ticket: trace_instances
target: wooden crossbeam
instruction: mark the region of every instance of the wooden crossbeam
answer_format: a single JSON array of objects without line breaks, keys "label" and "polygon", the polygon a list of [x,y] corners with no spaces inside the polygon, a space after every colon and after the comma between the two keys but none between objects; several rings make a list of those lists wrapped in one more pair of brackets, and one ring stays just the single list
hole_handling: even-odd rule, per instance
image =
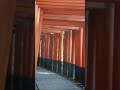
[{"label": "wooden crossbeam", "polygon": [[42,32],[45,33],[62,33],[63,31],[58,30],[54,29],[42,29]]},{"label": "wooden crossbeam", "polygon": [[84,27],[85,27],[85,22],[76,22],[64,21],[50,20],[48,20],[44,19],[43,21],[43,25],[47,25],[58,26],[66,26],[77,27],[81,27],[79,26]]},{"label": "wooden crossbeam", "polygon": [[67,15],[55,15],[45,14],[43,18],[43,19],[52,20],[65,21],[79,22],[84,22],[85,20],[85,16],[81,16]]},{"label": "wooden crossbeam", "polygon": [[55,2],[47,2],[43,1],[41,2],[37,2],[38,5],[52,5],[65,6],[74,6],[78,7],[76,6],[81,7],[85,7],[85,4],[83,3],[77,3],[71,2],[73,3],[67,3]]},{"label": "wooden crossbeam", "polygon": [[68,9],[72,10],[77,9],[78,10],[85,9],[85,7],[75,6],[65,6],[61,5],[63,6],[53,5],[39,5],[39,8],[43,8],[44,9],[48,8],[55,9],[55,8],[62,9]]},{"label": "wooden crossbeam", "polygon": [[85,10],[84,9],[78,10],[70,10],[56,9],[44,9],[43,12],[44,14],[48,14],[59,15],[74,15],[85,16]]},{"label": "wooden crossbeam", "polygon": [[36,0],[36,2],[43,2],[41,1],[49,2],[53,2],[66,3],[85,3],[85,0]]},{"label": "wooden crossbeam", "polygon": [[74,10],[75,9],[80,10],[81,9],[85,9],[85,0],[36,0],[36,4],[40,6],[39,7],[44,9],[47,8],[52,8],[50,9],[54,8],[65,9],[69,9]]},{"label": "wooden crossbeam", "polygon": [[67,26],[53,26],[47,25],[43,25],[44,28],[52,28],[62,30],[64,31],[69,30],[79,30],[79,27],[75,27]]}]

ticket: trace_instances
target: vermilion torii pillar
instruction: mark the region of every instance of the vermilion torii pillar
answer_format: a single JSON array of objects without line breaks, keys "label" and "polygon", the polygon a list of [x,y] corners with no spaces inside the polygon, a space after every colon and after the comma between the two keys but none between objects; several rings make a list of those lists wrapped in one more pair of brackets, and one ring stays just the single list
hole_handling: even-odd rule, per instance
[{"label": "vermilion torii pillar", "polygon": [[5,86],[6,75],[7,71],[7,67],[8,63],[9,53],[11,38],[11,32],[13,28],[13,23],[15,8],[15,0],[0,0],[0,90],[4,90]]},{"label": "vermilion torii pillar", "polygon": [[41,32],[42,26],[43,10],[38,7],[38,5],[36,5],[35,8],[35,70],[36,70],[38,58],[39,49],[40,41]]}]

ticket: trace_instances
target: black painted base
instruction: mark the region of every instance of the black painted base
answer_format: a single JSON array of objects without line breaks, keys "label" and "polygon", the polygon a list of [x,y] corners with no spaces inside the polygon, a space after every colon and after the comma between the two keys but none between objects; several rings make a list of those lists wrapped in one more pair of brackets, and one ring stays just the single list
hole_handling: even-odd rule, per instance
[{"label": "black painted base", "polygon": [[56,62],[58,63],[58,73],[61,74],[62,72],[62,62],[60,61]]},{"label": "black painted base", "polygon": [[74,67],[76,66],[74,64],[70,64],[69,62],[68,67],[68,76],[72,78],[73,78],[73,74],[75,69]]},{"label": "black painted base", "polygon": [[[38,66],[45,68],[52,71],[60,74],[68,77],[72,79],[76,79],[74,80],[79,81],[83,86],[85,83],[85,68],[79,67],[75,65],[64,61],[64,62],[61,62],[57,60],[48,59],[44,58],[39,58]],[[61,64],[63,63],[63,65]]]},{"label": "black painted base", "polygon": [[56,60],[52,60],[53,64],[53,70],[54,72],[58,72],[58,66],[57,68],[58,62]]},{"label": "black painted base", "polygon": [[81,68],[77,66],[75,66],[75,80],[80,82],[81,84],[85,85],[85,69],[83,68]]},{"label": "black painted base", "polygon": [[68,67],[68,63],[67,62],[63,62],[63,75],[67,76],[67,74],[68,72],[67,73],[68,69],[67,71]]},{"label": "black painted base", "polygon": [[31,78],[23,76],[21,76],[13,75],[15,76],[11,75],[7,75],[6,82],[5,90],[35,90],[35,78]]}]

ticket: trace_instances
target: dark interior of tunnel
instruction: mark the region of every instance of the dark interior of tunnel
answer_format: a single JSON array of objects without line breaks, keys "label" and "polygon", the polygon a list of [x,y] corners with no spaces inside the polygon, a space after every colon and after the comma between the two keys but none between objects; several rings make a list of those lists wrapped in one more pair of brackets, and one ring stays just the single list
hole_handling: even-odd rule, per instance
[{"label": "dark interior of tunnel", "polygon": [[35,33],[34,31],[35,27],[35,23],[34,16],[35,18],[34,9],[34,1],[32,0],[23,0],[25,1],[16,0],[16,7],[13,25],[12,30],[10,34],[11,34],[11,38],[9,54],[9,59],[8,63],[6,79],[6,83],[5,90],[34,90],[35,88],[35,70],[34,61],[35,53],[34,55],[35,47]]}]

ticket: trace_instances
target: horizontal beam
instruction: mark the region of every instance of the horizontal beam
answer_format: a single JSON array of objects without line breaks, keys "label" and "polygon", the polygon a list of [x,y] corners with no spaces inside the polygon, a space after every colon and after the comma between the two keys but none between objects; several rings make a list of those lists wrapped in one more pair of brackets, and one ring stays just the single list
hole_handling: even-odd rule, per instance
[{"label": "horizontal beam", "polygon": [[47,8],[51,9],[55,9],[56,8],[61,9],[65,9],[76,10],[74,9],[79,10],[84,9],[85,11],[85,7],[80,6],[82,7],[78,6],[68,6],[60,5],[62,6],[56,5],[39,5],[39,8],[45,9],[49,9]]},{"label": "horizontal beam", "polygon": [[48,29],[49,30],[50,29],[55,30],[59,31],[57,30],[62,31],[67,31],[69,29],[64,29],[53,27],[44,27],[43,25],[43,29]]},{"label": "horizontal beam", "polygon": [[49,2],[41,1],[36,3],[38,4],[36,5],[52,5],[65,6],[72,6],[85,7],[85,4],[83,3],[73,3],[75,2],[70,3],[66,3],[54,2]]},{"label": "horizontal beam", "polygon": [[66,9],[73,9],[71,10],[75,9],[79,9],[77,10],[84,9],[85,9],[85,0],[36,0],[36,4],[40,6],[39,7],[44,9],[45,8],[53,8]]},{"label": "horizontal beam", "polygon": [[82,22],[83,21],[84,23],[85,19],[85,16],[81,16],[67,15],[55,15],[45,14],[43,17],[43,19],[52,20],[65,21],[69,21],[73,22],[71,21],[76,22]]},{"label": "horizontal beam", "polygon": [[52,28],[62,30],[66,31],[64,30],[79,30],[79,27],[75,27],[67,26],[55,26],[43,25],[43,27],[48,28]]},{"label": "horizontal beam", "polygon": [[85,0],[36,0],[36,2],[44,1],[47,2],[52,2],[65,3],[85,3]]},{"label": "horizontal beam", "polygon": [[72,22],[64,21],[50,20],[45,20],[47,19],[43,20],[43,25],[47,25],[58,26],[65,26],[78,27],[85,27],[85,22]]},{"label": "horizontal beam", "polygon": [[56,30],[52,29],[42,29],[42,32],[45,33],[62,33],[63,31],[58,30],[54,29]]},{"label": "horizontal beam", "polygon": [[84,9],[78,10],[70,10],[56,9],[44,9],[43,12],[44,14],[48,14],[61,15],[72,15],[85,16],[85,10]]}]

